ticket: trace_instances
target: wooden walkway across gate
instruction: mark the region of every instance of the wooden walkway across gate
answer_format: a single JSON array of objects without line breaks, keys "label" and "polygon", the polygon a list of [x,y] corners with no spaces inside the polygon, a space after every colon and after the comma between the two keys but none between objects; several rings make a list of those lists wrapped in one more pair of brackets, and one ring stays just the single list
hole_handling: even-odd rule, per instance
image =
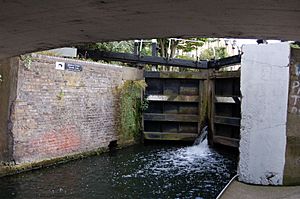
[{"label": "wooden walkway across gate", "polygon": [[234,147],[238,147],[239,138],[240,114],[240,71],[230,72],[213,72],[213,70],[204,70],[199,72],[160,72],[146,71],[144,74],[145,79],[148,86],[145,94],[149,103],[149,107],[144,114],[144,138],[148,140],[175,140],[194,141],[202,129],[205,125],[209,125],[209,141],[211,145],[216,143]]}]

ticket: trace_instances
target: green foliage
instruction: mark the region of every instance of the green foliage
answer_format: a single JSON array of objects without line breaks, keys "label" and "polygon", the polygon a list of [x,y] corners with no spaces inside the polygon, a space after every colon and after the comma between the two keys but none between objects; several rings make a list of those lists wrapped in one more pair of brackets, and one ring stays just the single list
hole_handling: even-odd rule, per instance
[{"label": "green foliage", "polygon": [[149,106],[149,102],[147,98],[144,98],[141,104],[141,111],[143,112],[147,110]]},{"label": "green foliage", "polygon": [[21,55],[20,58],[21,61],[23,61],[24,65],[25,68],[29,70],[30,69],[33,58],[31,54],[24,54],[26,55]]},{"label": "green foliage", "polygon": [[178,46],[178,50],[179,49],[183,50],[183,52],[190,52],[197,49],[199,47],[203,47],[201,46],[205,45],[203,44],[209,40],[206,38],[190,38],[186,39],[191,41],[186,41],[184,40],[179,42]]},{"label": "green foliage", "polygon": [[300,45],[296,43],[292,43],[290,44],[291,48],[295,48],[300,49]]},{"label": "green foliage", "polygon": [[224,58],[229,56],[227,52],[225,47],[217,47],[219,48],[215,48],[215,58],[214,56],[214,52],[213,48],[210,48],[203,51],[200,55],[200,60],[204,60],[219,59]]},{"label": "green foliage", "polygon": [[[97,50],[111,52],[112,52],[133,53],[134,43],[135,42],[130,40],[128,41],[119,41],[109,42],[91,43],[81,45],[77,45],[76,48],[83,50]],[[107,63],[121,65],[126,66],[130,66],[132,65],[120,62],[112,61],[107,61],[101,60],[97,62],[103,63]],[[80,59],[87,61],[95,61],[97,60],[87,59],[83,56],[85,55],[81,55]]]},{"label": "green foliage", "polygon": [[140,137],[140,133],[142,129],[141,116],[142,118],[142,110],[148,106],[148,105],[142,103],[142,92],[145,90],[146,84],[144,80],[135,81],[129,80],[117,88],[117,90],[120,96],[120,105],[119,103],[120,111],[120,127],[119,132],[121,140],[136,140]]},{"label": "green foliage", "polygon": [[[190,52],[204,45],[204,43],[208,41],[208,39],[206,38],[189,38],[182,40],[178,39],[178,40],[175,39],[163,38],[161,39],[157,39],[159,47],[159,53],[161,57],[167,57],[174,58],[176,53],[176,50],[179,49],[183,51],[184,52]],[[169,53],[168,51],[169,49]]]},{"label": "green foliage", "polygon": [[134,46],[134,42],[132,41],[113,41],[115,42],[110,42],[92,43],[81,46],[76,47],[78,48],[82,48],[86,50],[95,50],[97,49],[103,51],[115,52],[132,53],[133,51]]},{"label": "green foliage", "polygon": [[48,51],[38,51],[40,52],[36,52],[36,54],[44,55],[48,56],[58,57],[62,56],[58,54],[59,53]]},{"label": "green foliage", "polygon": [[[175,55],[176,50],[179,43],[179,40],[171,40],[168,38],[160,38],[162,39],[157,39],[158,43],[159,50],[158,51],[160,56],[162,57],[166,57],[173,58]],[[170,50],[169,52],[167,51]]]},{"label": "green foliage", "polygon": [[176,58],[188,60],[190,60],[194,61],[195,59],[195,58],[190,56],[184,55],[178,55]]},{"label": "green foliage", "polygon": [[62,100],[65,95],[63,91],[61,90],[57,96],[56,96],[58,100]]},{"label": "green foliage", "polygon": [[152,54],[152,48],[151,43],[143,43],[143,48],[141,50],[140,55],[145,56],[151,56]]}]

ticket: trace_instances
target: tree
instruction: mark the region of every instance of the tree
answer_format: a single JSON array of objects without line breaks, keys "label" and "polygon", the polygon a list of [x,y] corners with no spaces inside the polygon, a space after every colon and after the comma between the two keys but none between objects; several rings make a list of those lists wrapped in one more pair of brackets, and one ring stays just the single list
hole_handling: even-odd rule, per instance
[{"label": "tree", "polygon": [[[162,39],[157,39],[158,45],[158,55],[162,57],[173,58],[177,55],[176,54],[177,49],[179,49],[183,51],[184,52],[190,52],[204,45],[204,43],[208,41],[208,39],[206,38],[190,38],[186,39],[166,38],[160,38]],[[128,41],[120,41],[108,42],[92,43],[76,46],[78,49],[91,50],[99,50],[104,51],[115,52],[132,53],[133,51],[134,45],[134,41],[130,40]],[[143,55],[151,55],[151,43],[147,42],[144,42],[140,54]]]},{"label": "tree", "polygon": [[182,40],[178,45],[178,49],[184,50],[182,51],[184,52],[190,52],[197,49],[197,48],[202,47],[205,43],[209,41],[209,39],[207,38],[190,38],[186,40]]},{"label": "tree", "polygon": [[[183,52],[187,53],[196,50],[207,42],[213,42],[216,40],[209,38],[190,38],[186,39],[174,38],[161,38],[157,39],[158,45],[158,56],[169,58],[175,58],[175,57],[183,59],[195,60],[195,58],[190,56],[186,54],[181,55],[177,55],[177,50],[181,50]],[[130,40],[131,41],[121,41],[109,42],[93,43],[77,46],[77,48],[84,50],[97,50],[113,52],[133,53],[134,49],[134,41]],[[228,56],[226,49],[222,47],[220,48],[211,48],[204,50],[201,54],[199,58],[202,60],[208,60],[216,58],[216,59],[223,58]],[[142,42],[142,46],[140,50],[140,55],[145,56],[151,56],[152,50],[151,42],[147,41]],[[159,66],[163,70],[173,70],[173,67]],[[123,63],[116,63],[118,64],[127,65]],[[148,65],[144,65],[145,68]],[[114,63],[113,61],[109,63]],[[150,65],[148,67],[152,67]]]},{"label": "tree", "polygon": [[92,43],[86,44],[77,46],[78,49],[93,50],[99,50],[103,51],[116,52],[131,53],[133,52],[134,44],[134,42],[130,40],[128,41],[118,41],[110,42]]},{"label": "tree", "polygon": [[223,58],[228,57],[228,54],[225,47],[217,47],[215,48],[210,48],[206,49],[201,53],[199,58],[201,59],[199,60],[204,60],[219,59]]},{"label": "tree", "polygon": [[168,38],[164,38],[162,39],[158,39],[159,53],[160,56],[163,57],[173,58],[176,56],[176,52],[178,48],[184,52],[190,52],[197,49],[199,47],[203,46],[206,41],[207,43],[208,39],[206,38],[190,38],[184,39]]},{"label": "tree", "polygon": [[173,58],[175,55],[177,47],[179,43],[179,41],[174,40],[166,38],[162,38],[164,39],[157,39],[159,49],[158,47],[159,56],[160,55],[162,57],[166,57]]}]

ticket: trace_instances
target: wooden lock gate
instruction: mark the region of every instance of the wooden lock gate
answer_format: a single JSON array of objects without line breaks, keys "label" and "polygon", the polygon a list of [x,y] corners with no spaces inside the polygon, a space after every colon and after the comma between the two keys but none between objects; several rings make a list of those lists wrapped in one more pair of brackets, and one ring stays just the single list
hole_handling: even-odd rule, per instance
[{"label": "wooden lock gate", "polygon": [[234,147],[238,147],[240,135],[240,102],[241,98],[240,87],[240,71],[224,72],[217,72],[210,69],[197,72],[161,72],[145,71],[144,75],[147,86],[145,94],[146,98],[149,102],[149,106],[143,115],[144,129],[143,135],[146,140],[173,140],[194,141],[205,125],[209,126],[209,144],[221,144]]}]

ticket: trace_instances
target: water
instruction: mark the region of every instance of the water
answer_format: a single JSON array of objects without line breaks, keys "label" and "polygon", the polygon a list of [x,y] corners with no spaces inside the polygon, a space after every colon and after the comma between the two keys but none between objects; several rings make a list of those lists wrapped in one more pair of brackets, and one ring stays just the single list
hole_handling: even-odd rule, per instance
[{"label": "water", "polygon": [[194,145],[199,145],[207,138],[208,132],[208,126],[205,126],[201,131],[200,133],[194,142]]},{"label": "water", "polygon": [[204,141],[201,145],[186,147],[188,146],[181,146],[151,145],[147,146],[139,145],[118,151],[71,162],[64,164],[43,169],[22,173],[17,175],[0,178],[0,199],[18,198],[22,199],[41,198],[91,199],[96,198],[158,198],[215,198],[227,183],[236,173],[236,156],[229,153],[220,152],[209,148]]}]

